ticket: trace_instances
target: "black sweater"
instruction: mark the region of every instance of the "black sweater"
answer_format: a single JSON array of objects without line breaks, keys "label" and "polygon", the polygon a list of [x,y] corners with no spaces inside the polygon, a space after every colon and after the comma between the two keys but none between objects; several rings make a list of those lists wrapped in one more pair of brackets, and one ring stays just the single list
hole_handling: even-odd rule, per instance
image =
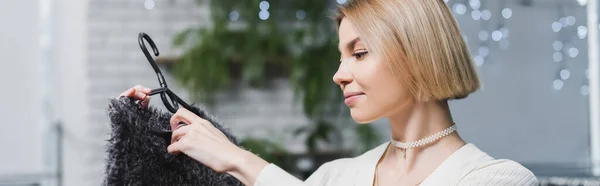
[{"label": "black sweater", "polygon": [[[102,184],[114,186],[129,185],[169,185],[220,186],[239,186],[244,185],[233,177],[224,173],[218,173],[182,153],[177,156],[168,155],[167,148],[169,142],[150,133],[150,128],[170,130],[169,122],[172,115],[170,112],[164,112],[152,106],[145,109],[140,109],[133,99],[125,97],[110,100],[108,112],[111,124],[111,132],[107,148],[108,156],[106,160],[105,178]],[[192,112],[209,121],[220,130],[235,144],[240,146],[235,137],[199,107],[193,106],[195,108]]]}]

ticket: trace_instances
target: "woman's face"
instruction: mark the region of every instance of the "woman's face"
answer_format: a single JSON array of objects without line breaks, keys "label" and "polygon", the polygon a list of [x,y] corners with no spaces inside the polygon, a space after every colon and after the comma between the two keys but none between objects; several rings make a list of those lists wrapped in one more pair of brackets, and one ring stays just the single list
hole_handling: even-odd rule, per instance
[{"label": "woman's face", "polygon": [[333,77],[334,82],[339,85],[344,93],[346,105],[349,107],[353,119],[358,123],[370,123],[384,116],[388,116],[402,107],[403,103],[407,103],[410,99],[409,93],[392,74],[386,65],[379,56],[369,52],[361,40],[360,35],[357,34],[351,21],[345,18],[341,22],[339,29],[339,48],[341,55],[339,68]]}]

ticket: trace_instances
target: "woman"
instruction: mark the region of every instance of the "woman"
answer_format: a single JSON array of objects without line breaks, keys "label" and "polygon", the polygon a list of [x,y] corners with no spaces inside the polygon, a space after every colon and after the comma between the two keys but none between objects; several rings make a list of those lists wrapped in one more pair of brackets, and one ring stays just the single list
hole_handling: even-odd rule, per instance
[{"label": "woman", "polygon": [[[339,48],[341,55],[339,68],[332,79],[343,90],[346,104],[350,109],[352,117],[357,123],[365,124],[386,116],[391,126],[391,140],[357,157],[339,159],[324,164],[305,181],[299,180],[278,167],[265,161],[253,154],[237,147],[207,121],[184,109],[180,109],[171,119],[171,125],[175,130],[172,144],[167,148],[170,153],[183,153],[219,172],[224,172],[234,176],[246,185],[264,186],[295,185],[468,185],[536,185],[537,181],[534,175],[524,167],[512,160],[497,160],[478,149],[474,144],[466,143],[457,133],[448,104],[448,100],[464,98],[479,88],[480,84],[468,50],[451,12],[442,0],[354,0],[338,7],[335,19],[339,36]],[[147,105],[149,89],[137,85],[121,95],[135,97]],[[189,124],[180,127],[176,125],[181,121]]]}]

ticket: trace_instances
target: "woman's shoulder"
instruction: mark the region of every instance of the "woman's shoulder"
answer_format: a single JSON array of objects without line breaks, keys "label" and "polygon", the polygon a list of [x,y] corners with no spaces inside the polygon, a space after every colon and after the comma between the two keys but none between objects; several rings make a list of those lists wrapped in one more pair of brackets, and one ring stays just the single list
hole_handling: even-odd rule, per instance
[{"label": "woman's shoulder", "polygon": [[336,159],[325,163],[321,166],[327,167],[334,168],[350,168],[347,166],[354,165],[371,165],[371,164],[376,162],[381,156],[389,144],[389,142],[385,142],[371,149],[356,156],[352,157],[348,157]]},{"label": "woman's shoulder", "polygon": [[538,185],[538,181],[535,175],[528,169],[519,163],[512,160],[506,159],[496,159],[482,164],[471,170],[461,179],[460,183],[470,185]]},{"label": "woman's shoulder", "polygon": [[316,183],[339,182],[343,180],[348,181],[348,179],[356,179],[360,180],[363,175],[363,171],[372,169],[374,165],[373,161],[377,161],[378,156],[384,151],[388,144],[389,143],[384,143],[357,156],[341,158],[329,161],[320,165],[317,169],[306,181],[308,183]]},{"label": "woman's shoulder", "polygon": [[473,185],[537,185],[538,183],[535,175],[528,169],[518,162],[508,159],[496,159],[490,156],[485,152],[482,151],[472,144],[468,144],[470,149],[471,159],[465,168],[461,177],[460,184]]},{"label": "woman's shoulder", "polygon": [[342,158],[334,160],[330,162],[331,166],[341,166],[345,168],[348,168],[343,166],[348,165],[363,166],[361,165],[371,166],[377,162],[387,148],[390,143],[391,142],[387,141],[373,148],[354,157]]}]

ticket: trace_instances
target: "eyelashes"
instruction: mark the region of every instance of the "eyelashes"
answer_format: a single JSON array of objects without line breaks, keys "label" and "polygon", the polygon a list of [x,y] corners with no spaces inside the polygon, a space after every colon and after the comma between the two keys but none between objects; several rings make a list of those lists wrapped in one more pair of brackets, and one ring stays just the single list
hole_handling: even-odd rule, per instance
[{"label": "eyelashes", "polygon": [[359,51],[361,52],[357,52],[352,55],[354,57],[358,60],[362,60],[368,53],[368,51]]},{"label": "eyelashes", "polygon": [[[358,61],[359,61],[365,58],[369,52],[365,50],[357,52],[356,51],[353,55],[352,53],[352,57],[353,57]],[[341,60],[338,62],[342,63],[343,61]]]}]

